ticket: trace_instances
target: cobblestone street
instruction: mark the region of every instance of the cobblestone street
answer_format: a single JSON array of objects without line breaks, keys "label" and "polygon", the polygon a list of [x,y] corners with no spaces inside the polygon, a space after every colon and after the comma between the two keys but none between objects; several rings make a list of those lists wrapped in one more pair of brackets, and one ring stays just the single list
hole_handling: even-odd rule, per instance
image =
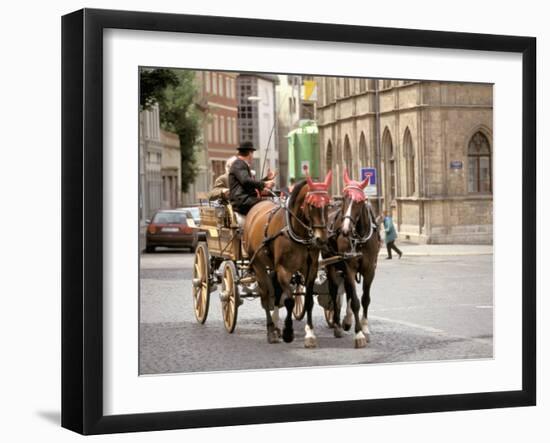
[{"label": "cobblestone street", "polygon": [[143,254],[141,262],[140,374],[148,374],[290,367],[325,366],[348,364],[381,363],[491,358],[493,351],[492,256],[490,247],[473,253],[470,247],[454,247],[455,255],[448,248],[404,245],[404,259],[384,260],[385,255],[381,254],[371,294],[372,300],[369,312],[371,340],[366,349],[353,349],[353,335],[347,332],[342,339],[334,339],[332,330],[327,327],[322,308],[316,303],[314,309],[314,324],[319,346],[315,349],[303,349],[305,321],[294,321],[295,339],[293,343],[269,345],[266,340],[265,318],[259,299],[245,300],[239,309],[237,326],[233,334],[228,334],[223,327],[220,303],[217,292],[212,293],[208,318],[204,325],[198,324],[194,318],[191,287],[191,269],[193,254],[187,252],[161,251],[155,254]]}]

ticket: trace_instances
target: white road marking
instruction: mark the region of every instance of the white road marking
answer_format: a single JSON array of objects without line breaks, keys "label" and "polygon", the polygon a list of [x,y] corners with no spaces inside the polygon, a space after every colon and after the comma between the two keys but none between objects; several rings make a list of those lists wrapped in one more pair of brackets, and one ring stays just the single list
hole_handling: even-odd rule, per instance
[{"label": "white road marking", "polygon": [[439,329],[410,322],[406,321],[393,319],[384,317],[369,315],[369,318],[379,320],[390,322],[406,326],[423,330],[427,332],[436,333],[442,333],[446,332],[440,329]]},{"label": "white road marking", "polygon": [[450,334],[443,330],[435,328],[406,321],[393,319],[385,317],[370,315],[368,319],[374,319],[389,322],[422,330],[428,332],[443,335],[450,338],[473,341],[474,342],[487,345],[488,344],[492,344],[494,338],[481,338],[462,336],[463,335]]},{"label": "white road marking", "polygon": [[[404,306],[385,308],[376,308],[377,312],[391,312],[409,310],[418,310],[422,309],[431,308],[431,306],[427,305],[413,305],[409,306]],[[457,307],[466,307],[482,309],[491,309],[494,307],[491,305],[478,305],[470,303],[459,303],[457,304],[453,304],[448,306]],[[446,306],[441,306],[444,307]]]}]

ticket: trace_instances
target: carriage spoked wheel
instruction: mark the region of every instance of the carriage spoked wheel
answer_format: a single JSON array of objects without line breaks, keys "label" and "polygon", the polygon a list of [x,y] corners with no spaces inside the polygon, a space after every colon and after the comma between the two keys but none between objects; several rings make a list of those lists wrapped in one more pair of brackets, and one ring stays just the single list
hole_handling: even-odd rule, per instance
[{"label": "carriage spoked wheel", "polygon": [[225,261],[223,267],[222,288],[220,297],[222,308],[222,314],[225,328],[230,334],[234,331],[237,321],[238,307],[240,302],[239,297],[237,281],[237,274],[235,264],[231,261]]},{"label": "carriage spoked wheel", "polygon": [[299,321],[303,319],[305,315],[305,294],[305,286],[301,285],[297,285],[294,294],[294,302],[295,300],[293,311],[294,318]]},{"label": "carriage spoked wheel", "polygon": [[333,328],[334,326],[334,310],[332,309],[328,309],[324,308],[324,314],[327,325],[329,328]]},{"label": "carriage spoked wheel", "polygon": [[210,294],[210,282],[209,278],[210,274],[209,257],[208,249],[206,243],[200,241],[196,247],[192,279],[193,287],[193,295],[194,311],[196,319],[200,324],[204,324],[207,318],[209,308]]}]

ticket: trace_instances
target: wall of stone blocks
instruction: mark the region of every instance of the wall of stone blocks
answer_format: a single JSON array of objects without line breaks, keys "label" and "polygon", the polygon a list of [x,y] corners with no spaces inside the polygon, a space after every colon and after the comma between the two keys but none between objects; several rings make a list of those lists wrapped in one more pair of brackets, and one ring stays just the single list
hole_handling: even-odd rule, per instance
[{"label": "wall of stone blocks", "polygon": [[435,243],[492,244],[493,208],[493,203],[491,198],[484,199],[464,200],[447,200],[433,201],[426,205],[427,231],[428,243]]},{"label": "wall of stone blocks", "polygon": [[[494,153],[492,130],[492,85],[480,84],[425,82],[395,83],[399,86],[380,91],[381,112],[380,121],[382,161],[385,145],[390,139],[393,146],[396,170],[396,188],[397,198],[394,208],[394,219],[398,221],[400,231],[412,241],[439,243],[492,243],[492,195],[468,194],[468,142],[476,131],[481,131],[487,138]],[[343,164],[344,144],[345,136],[349,137],[352,154],[352,177],[356,177],[359,169],[377,150],[374,92],[370,92],[344,99],[340,98],[333,104],[320,110],[321,166],[327,171],[326,152],[328,141],[332,142],[333,167],[338,163]],[[407,195],[407,167],[404,155],[404,136],[407,128],[410,132],[414,153],[415,189],[413,195]],[[333,188],[333,194],[339,194],[342,188],[343,166],[334,170],[337,183]],[[383,161],[379,173],[384,195],[388,195]],[[362,133],[365,133],[368,155],[360,150],[359,142]],[[462,167],[451,169],[451,161],[461,163]]]}]

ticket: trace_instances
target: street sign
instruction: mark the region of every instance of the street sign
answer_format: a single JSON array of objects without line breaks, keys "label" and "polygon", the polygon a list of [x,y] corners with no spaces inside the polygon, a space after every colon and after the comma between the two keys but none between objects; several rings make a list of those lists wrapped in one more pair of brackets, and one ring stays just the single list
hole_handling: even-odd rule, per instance
[{"label": "street sign", "polygon": [[360,167],[360,179],[361,181],[365,180],[368,175],[370,178],[369,183],[364,190],[365,194],[369,196],[377,196],[377,177],[376,168],[368,167]]},{"label": "street sign", "polygon": [[456,170],[463,169],[463,162],[459,160],[454,160],[450,162],[450,169],[452,170]]}]

